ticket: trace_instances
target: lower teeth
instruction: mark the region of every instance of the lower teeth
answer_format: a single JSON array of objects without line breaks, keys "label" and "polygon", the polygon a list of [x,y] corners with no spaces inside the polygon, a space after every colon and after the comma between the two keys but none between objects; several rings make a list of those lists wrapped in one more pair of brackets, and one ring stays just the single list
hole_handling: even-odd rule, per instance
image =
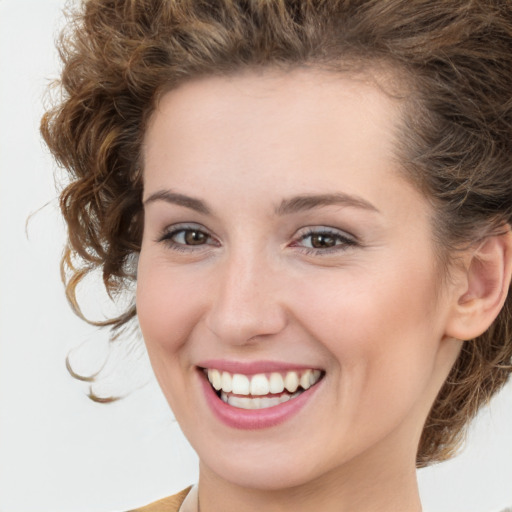
[{"label": "lower teeth", "polygon": [[291,395],[286,393],[278,396],[266,397],[258,397],[252,398],[229,395],[224,392],[221,392],[220,397],[222,401],[236,408],[249,409],[261,409],[273,407],[290,400],[300,395],[304,390],[300,390]]}]

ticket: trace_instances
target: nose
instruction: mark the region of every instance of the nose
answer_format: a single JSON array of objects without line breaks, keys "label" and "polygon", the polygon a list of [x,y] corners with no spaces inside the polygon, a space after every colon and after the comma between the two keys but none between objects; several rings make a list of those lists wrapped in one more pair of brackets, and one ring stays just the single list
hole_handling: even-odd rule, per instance
[{"label": "nose", "polygon": [[280,273],[261,257],[245,252],[226,259],[218,270],[215,279],[217,285],[211,301],[211,306],[206,316],[206,324],[210,331],[223,342],[239,345],[250,344],[262,338],[277,334],[285,328],[287,321],[286,309],[279,298],[283,283],[280,282]]}]

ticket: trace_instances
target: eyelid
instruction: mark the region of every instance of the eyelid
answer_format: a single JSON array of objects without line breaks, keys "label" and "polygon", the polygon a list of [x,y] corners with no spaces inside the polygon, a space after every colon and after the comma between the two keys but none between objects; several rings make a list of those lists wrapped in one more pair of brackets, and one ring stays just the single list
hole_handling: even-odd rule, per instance
[{"label": "eyelid", "polygon": [[305,227],[298,230],[294,238],[302,238],[314,234],[318,234],[327,233],[333,235],[356,242],[358,242],[358,238],[354,235],[348,231],[330,226],[324,225],[314,225]]},{"label": "eyelid", "polygon": [[[159,243],[165,243],[174,249],[181,250],[198,250],[213,245],[219,245],[217,240],[207,228],[200,224],[191,222],[184,222],[182,223],[173,224],[164,228],[155,241]],[[183,244],[176,242],[172,239],[173,236],[182,231],[196,231],[206,234],[209,240],[215,241],[215,244],[210,243],[191,245]]]},{"label": "eyelid", "polygon": [[[318,225],[320,226],[310,226],[298,230],[290,246],[298,248],[309,254],[328,254],[334,252],[342,252],[352,247],[356,247],[361,245],[357,237],[346,231],[341,229],[328,226]],[[322,248],[306,247],[298,244],[310,236],[312,235],[327,234],[342,242],[338,243],[331,247]]]}]

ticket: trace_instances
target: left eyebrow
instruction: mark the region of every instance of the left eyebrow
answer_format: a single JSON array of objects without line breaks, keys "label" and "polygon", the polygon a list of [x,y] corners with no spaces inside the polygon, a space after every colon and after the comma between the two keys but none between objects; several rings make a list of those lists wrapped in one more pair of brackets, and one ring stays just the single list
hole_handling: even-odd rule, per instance
[{"label": "left eyebrow", "polygon": [[301,195],[285,199],[281,203],[275,210],[277,215],[285,215],[318,208],[324,206],[337,205],[357,208],[380,213],[376,207],[367,201],[359,197],[342,193],[334,193],[332,194],[308,195]]}]

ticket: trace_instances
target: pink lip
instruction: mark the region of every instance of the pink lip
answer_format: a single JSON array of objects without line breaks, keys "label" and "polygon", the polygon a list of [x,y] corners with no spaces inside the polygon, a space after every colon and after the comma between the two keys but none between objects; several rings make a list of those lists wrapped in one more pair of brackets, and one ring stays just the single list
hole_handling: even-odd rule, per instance
[{"label": "pink lip", "polygon": [[230,373],[235,373],[248,375],[252,375],[260,373],[295,371],[310,369],[315,369],[315,367],[274,361],[264,361],[242,362],[227,360],[208,360],[200,362],[197,366],[209,369],[216,369],[222,371],[226,371]]},{"label": "pink lip", "polygon": [[[242,430],[254,430],[268,428],[281,424],[295,415],[306,405],[316,392],[321,385],[322,381],[303,392],[297,397],[276,406],[262,409],[253,410],[243,409],[231,406],[221,400],[216,394],[203,372],[203,370],[198,372],[205,397],[209,407],[217,418],[226,425],[230,427]],[[264,373],[259,367],[257,373]]]}]

